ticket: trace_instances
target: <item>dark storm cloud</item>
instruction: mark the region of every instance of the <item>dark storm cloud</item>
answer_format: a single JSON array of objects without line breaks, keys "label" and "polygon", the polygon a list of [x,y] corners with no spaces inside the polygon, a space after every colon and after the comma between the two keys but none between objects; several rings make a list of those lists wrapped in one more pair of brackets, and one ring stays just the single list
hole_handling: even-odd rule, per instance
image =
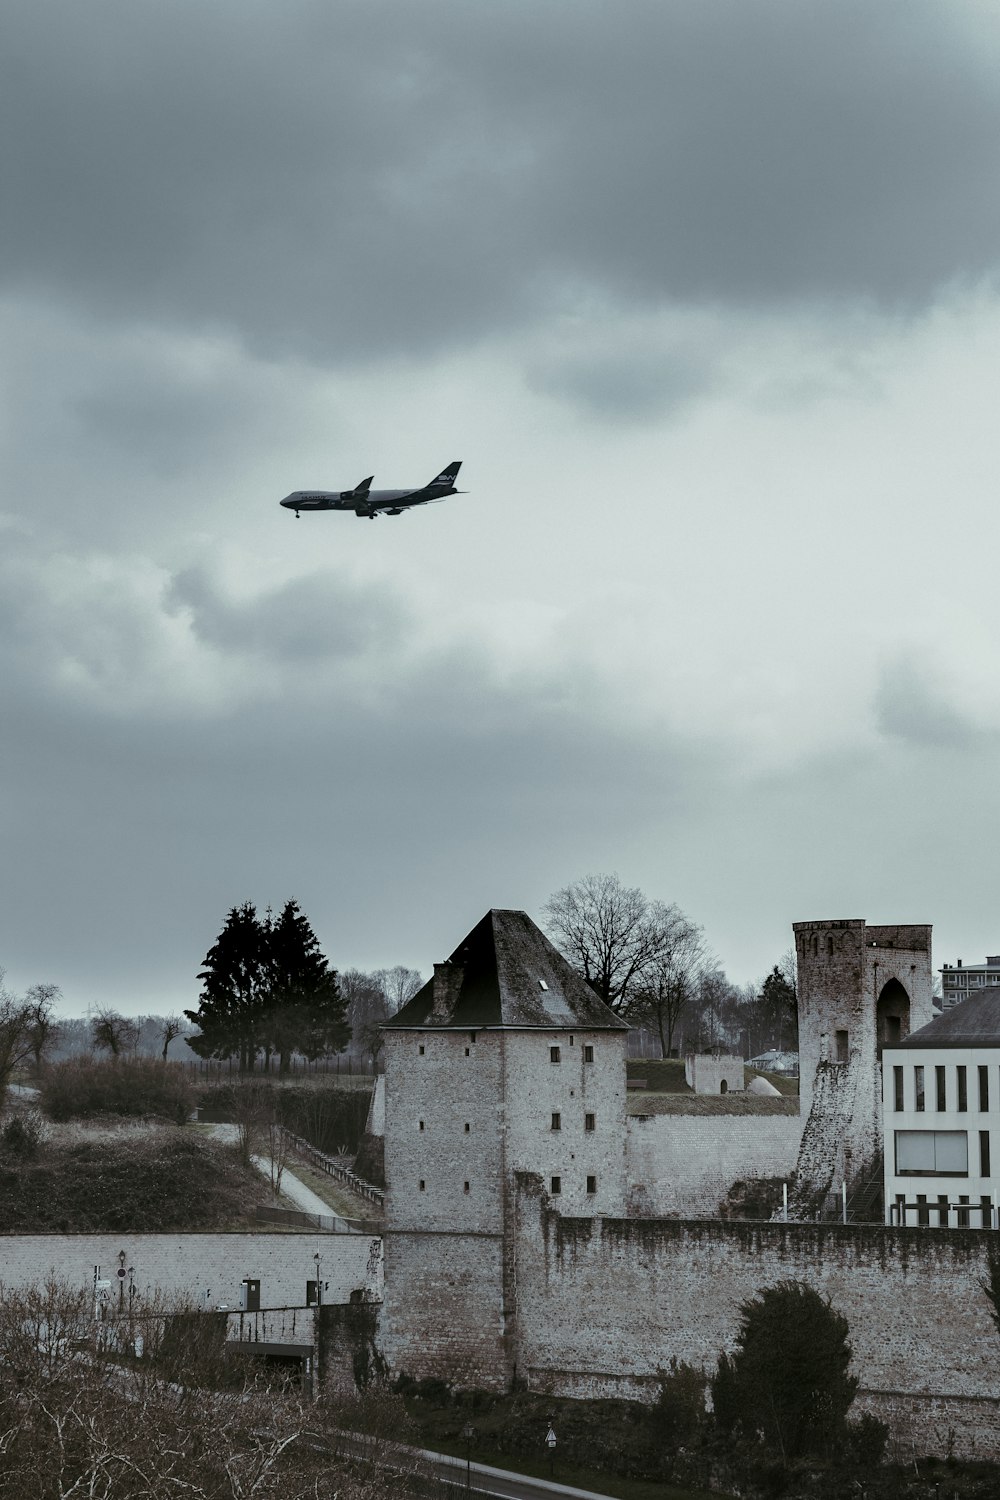
[{"label": "dark storm cloud", "polygon": [[1000,202],[993,186],[1000,92],[991,15],[961,1],[808,4],[798,0],[693,0],[668,6],[643,0],[612,8],[585,0],[395,3],[181,4],[144,8],[125,0],[37,5],[18,0],[6,9],[0,119],[6,154],[4,283],[54,292],[93,308],[187,325],[214,322],[269,350],[294,348],[328,361],[464,341],[569,304],[588,289],[619,303],[862,298],[918,303],[951,279],[991,273],[1000,252]]}]

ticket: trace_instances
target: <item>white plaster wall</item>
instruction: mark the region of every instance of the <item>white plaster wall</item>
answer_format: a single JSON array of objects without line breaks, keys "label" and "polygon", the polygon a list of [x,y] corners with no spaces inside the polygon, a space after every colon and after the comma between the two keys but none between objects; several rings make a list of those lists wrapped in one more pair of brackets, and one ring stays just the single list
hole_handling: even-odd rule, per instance
[{"label": "white plaster wall", "polygon": [[[930,1205],[929,1225],[958,1227],[958,1199],[964,1195],[971,1203],[968,1226],[983,1227],[982,1198],[988,1198],[992,1209],[1000,1189],[1000,1048],[928,1048],[886,1049],[883,1055],[883,1101],[885,1208],[887,1223],[898,1196],[911,1205],[921,1194]],[[899,1175],[896,1171],[895,1131],[961,1131],[967,1136],[968,1174],[932,1176]],[[984,1175],[981,1170],[981,1131],[989,1134],[990,1173]],[[895,1110],[895,1067],[903,1068],[903,1110]],[[957,1067],[966,1068],[966,1110],[959,1110]],[[924,1109],[917,1110],[915,1068],[921,1066],[924,1073]],[[938,1111],[936,1067],[945,1069],[945,1108]],[[987,1069],[987,1109],[980,1109],[979,1066]],[[916,1209],[907,1212],[907,1222],[914,1225],[919,1221]],[[942,1212],[937,1199],[945,1198],[950,1206]]]},{"label": "white plaster wall", "polygon": [[637,1210],[659,1216],[712,1217],[729,1189],[736,1181],[762,1177],[789,1176],[794,1169],[802,1132],[802,1120],[799,1116],[767,1115],[672,1115],[627,1117],[627,1173],[630,1200]]},{"label": "white plaster wall", "polygon": [[125,1252],[125,1268],[132,1267],[135,1294],[142,1299],[156,1294],[188,1300],[201,1307],[239,1307],[243,1278],[260,1279],[262,1309],[305,1305],[306,1281],[316,1279],[316,1253],[319,1257],[320,1277],[328,1286],[323,1299],[330,1303],[349,1302],[351,1291],[364,1289],[369,1296],[382,1300],[382,1240],[366,1235],[326,1235],[236,1232],[193,1234],[116,1234],[0,1237],[0,1286],[23,1288],[53,1278],[72,1287],[92,1288],[97,1265],[102,1278],[113,1280],[112,1293],[117,1293],[119,1252]]}]

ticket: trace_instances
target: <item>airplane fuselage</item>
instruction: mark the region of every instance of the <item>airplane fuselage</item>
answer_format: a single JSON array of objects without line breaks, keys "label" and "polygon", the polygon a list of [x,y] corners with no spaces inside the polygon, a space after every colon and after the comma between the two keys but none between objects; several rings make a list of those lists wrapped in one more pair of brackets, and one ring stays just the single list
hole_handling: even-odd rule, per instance
[{"label": "airplane fuselage", "polygon": [[371,476],[350,490],[333,491],[311,490],[296,491],[280,501],[281,507],[294,511],[297,519],[302,511],[351,511],[357,516],[372,519],[379,515],[399,515],[408,509],[440,500],[459,493],[453,484],[462,461],[454,461],[427,485],[409,489],[371,489]]},{"label": "airplane fuselage", "polygon": [[404,509],[460,493],[455,487],[411,490],[371,490],[364,499],[349,491],[327,491],[311,490],[294,492],[279,502],[283,508],[299,511],[354,511],[365,516],[371,511],[385,511],[389,513],[396,507]]}]

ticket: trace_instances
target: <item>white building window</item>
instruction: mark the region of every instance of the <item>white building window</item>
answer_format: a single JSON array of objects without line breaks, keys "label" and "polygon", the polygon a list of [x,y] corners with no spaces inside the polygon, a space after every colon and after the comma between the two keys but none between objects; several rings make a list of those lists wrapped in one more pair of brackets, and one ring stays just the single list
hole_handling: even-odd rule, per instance
[{"label": "white building window", "polygon": [[966,1131],[901,1131],[895,1131],[896,1174],[900,1176],[968,1176],[968,1137]]}]

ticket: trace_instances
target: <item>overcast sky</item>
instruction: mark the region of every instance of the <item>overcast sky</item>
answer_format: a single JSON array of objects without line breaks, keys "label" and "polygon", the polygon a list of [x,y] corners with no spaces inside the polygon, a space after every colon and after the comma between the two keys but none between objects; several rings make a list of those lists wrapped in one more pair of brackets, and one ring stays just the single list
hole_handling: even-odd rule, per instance
[{"label": "overcast sky", "polygon": [[[0,959],[12,988],[56,981],[75,1015],[94,1002],[159,1012],[195,1004],[197,969],[232,904],[300,901],[335,967],[407,964],[428,971],[492,905],[539,911],[549,893],[584,873],[608,871],[686,910],[736,981],[757,979],[789,947],[792,921],[828,917],[935,923],[935,962],[978,961],[1000,946],[995,848],[1000,808],[1000,618],[992,600],[998,520],[1000,10],[987,0],[391,0],[182,0],[160,7],[127,0],[7,0],[0,57],[0,373],[4,393],[0,509]],[[290,515],[276,502],[294,488],[422,484],[457,457],[468,494],[396,519]]]}]

